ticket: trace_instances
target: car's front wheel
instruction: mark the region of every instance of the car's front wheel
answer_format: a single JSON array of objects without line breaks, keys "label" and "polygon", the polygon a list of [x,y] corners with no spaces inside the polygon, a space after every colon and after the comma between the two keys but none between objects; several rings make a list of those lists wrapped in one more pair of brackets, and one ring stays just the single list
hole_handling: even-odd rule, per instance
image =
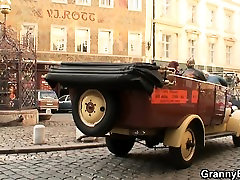
[{"label": "car's front wheel", "polygon": [[132,148],[134,144],[135,140],[135,137],[125,135],[117,134],[111,134],[111,135],[106,137],[106,144],[110,152],[111,152],[117,156],[122,157],[127,155]]},{"label": "car's front wheel", "polygon": [[180,147],[169,147],[169,151],[171,155],[173,158],[176,168],[179,169],[187,168],[187,167],[191,166],[193,160],[195,156],[197,149],[198,146],[197,145],[196,132],[193,126],[190,125],[185,131],[182,137]]},{"label": "car's front wheel", "polygon": [[89,136],[102,136],[109,132],[113,126],[115,121],[116,121],[117,115],[117,103],[114,97],[114,95],[109,92],[105,91],[101,91],[96,89],[90,89],[88,90],[87,90],[81,94],[80,93],[73,97],[73,110],[72,112],[75,123],[79,130],[83,132],[85,134]]}]

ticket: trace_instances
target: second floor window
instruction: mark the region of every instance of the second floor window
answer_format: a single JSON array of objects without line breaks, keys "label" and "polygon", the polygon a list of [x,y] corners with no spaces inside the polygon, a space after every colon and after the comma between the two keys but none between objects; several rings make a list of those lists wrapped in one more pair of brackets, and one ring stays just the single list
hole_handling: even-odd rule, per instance
[{"label": "second floor window", "polygon": [[86,5],[90,6],[91,4],[91,0],[76,0],[76,4],[79,5]]},{"label": "second floor window", "polygon": [[209,54],[210,62],[213,63],[214,62],[215,50],[215,44],[214,43],[210,43],[209,46]]},{"label": "second floor window", "polygon": [[226,63],[229,64],[231,63],[231,58],[232,50],[232,46],[226,45]]},{"label": "second floor window", "polygon": [[22,28],[20,34],[20,38],[21,36],[20,40],[21,44],[22,44],[27,47],[31,49],[35,49],[37,45],[37,25],[33,24],[25,24],[21,26],[23,27]]},{"label": "second floor window", "polygon": [[90,34],[88,29],[76,29],[75,32],[75,51],[78,52],[86,53],[89,52],[90,48]]},{"label": "second floor window", "polygon": [[226,31],[230,32],[231,30],[231,20],[232,18],[230,14],[225,14],[225,31]]},{"label": "second floor window", "polygon": [[162,0],[162,15],[165,16],[170,14],[171,0]]},{"label": "second floor window", "polygon": [[209,16],[208,19],[208,25],[209,27],[213,27],[215,23],[215,11],[211,9],[209,9],[208,16]]},{"label": "second floor window", "polygon": [[128,9],[130,10],[137,11],[141,11],[142,6],[141,5],[142,1],[140,0],[128,0]]},{"label": "second floor window", "polygon": [[189,57],[193,57],[194,58],[196,54],[196,40],[194,40],[190,39],[189,41],[188,39],[188,45],[189,53]]},{"label": "second floor window", "polygon": [[169,35],[163,34],[162,37],[162,50],[163,54],[162,52],[162,57],[167,58],[171,57],[170,56],[170,49],[171,35]]},{"label": "second floor window", "polygon": [[100,32],[99,30],[98,39],[98,52],[102,54],[112,54],[113,38],[113,36],[112,31],[105,30],[101,30]]},{"label": "second floor window", "polygon": [[100,7],[104,7],[113,8],[113,6],[114,0],[99,0],[99,5]]},{"label": "second floor window", "polygon": [[196,5],[191,5],[190,8],[190,23],[194,23],[192,24],[196,23],[196,19],[197,9]]},{"label": "second floor window", "polygon": [[67,37],[67,32],[65,27],[56,26],[52,26],[51,29],[51,50],[56,51],[66,51]]}]

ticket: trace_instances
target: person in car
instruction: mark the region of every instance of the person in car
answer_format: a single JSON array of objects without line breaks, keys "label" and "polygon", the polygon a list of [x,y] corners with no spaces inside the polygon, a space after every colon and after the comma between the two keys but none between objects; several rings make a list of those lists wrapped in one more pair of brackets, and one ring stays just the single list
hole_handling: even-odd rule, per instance
[{"label": "person in car", "polygon": [[204,71],[203,72],[204,74],[208,82],[209,82],[222,85],[223,86],[227,87],[227,85],[228,85],[226,80],[224,80],[221,76],[212,74],[208,73],[210,72]]},{"label": "person in car", "polygon": [[179,68],[179,63],[176,61],[171,61],[170,63],[169,61],[168,68],[173,68],[175,71],[176,76],[177,75],[181,75]]},{"label": "person in car", "polygon": [[184,71],[183,76],[184,76],[192,78],[199,80],[206,81],[206,77],[204,76],[203,72],[194,68],[195,64],[195,62],[194,58],[190,57],[192,58],[189,58],[187,61],[187,65],[186,63],[187,69]]}]

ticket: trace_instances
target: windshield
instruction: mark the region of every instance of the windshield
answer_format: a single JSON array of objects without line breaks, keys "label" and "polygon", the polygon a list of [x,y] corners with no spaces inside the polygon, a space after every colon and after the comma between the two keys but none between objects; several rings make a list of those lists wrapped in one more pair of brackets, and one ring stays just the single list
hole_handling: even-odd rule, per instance
[{"label": "windshield", "polygon": [[58,99],[56,93],[52,91],[46,92],[48,91],[44,92],[40,92],[40,99],[48,99],[49,98],[54,99]]}]

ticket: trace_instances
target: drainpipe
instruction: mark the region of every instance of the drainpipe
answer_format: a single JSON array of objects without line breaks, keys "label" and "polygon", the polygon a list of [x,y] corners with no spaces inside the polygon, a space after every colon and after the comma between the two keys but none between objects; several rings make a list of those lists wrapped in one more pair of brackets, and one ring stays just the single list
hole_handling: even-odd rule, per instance
[{"label": "drainpipe", "polygon": [[154,23],[155,17],[155,0],[153,0],[153,59],[152,61],[154,64],[156,51],[155,48],[155,21]]}]

